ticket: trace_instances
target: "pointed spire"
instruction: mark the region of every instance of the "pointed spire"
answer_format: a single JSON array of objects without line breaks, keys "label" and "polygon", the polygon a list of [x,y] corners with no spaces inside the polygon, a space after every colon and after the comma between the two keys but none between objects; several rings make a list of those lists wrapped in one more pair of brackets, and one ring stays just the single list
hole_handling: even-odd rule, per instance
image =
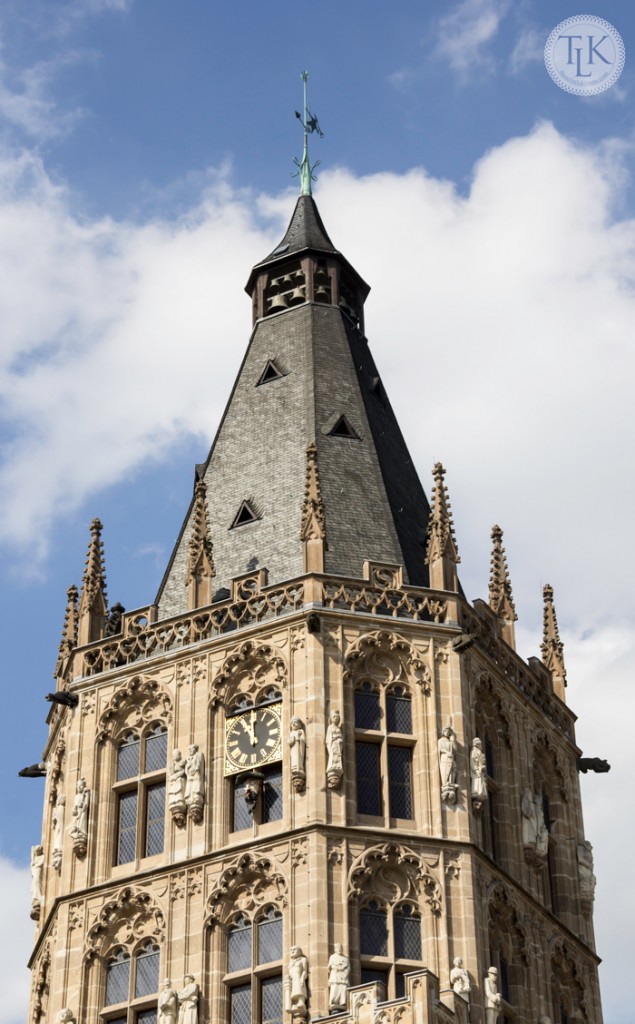
[{"label": "pointed spire", "polygon": [[460,561],[456,542],[449,498],[447,488],[444,482],[445,470],[441,463],[437,461],[433,470],[434,485],[432,495],[432,507],[428,524],[426,558],[430,573],[430,589],[458,591],[458,584],[456,566]]},{"label": "pointed spire", "polygon": [[317,118],[310,110],[307,103],[307,82],[309,75],[307,71],[303,71],[301,75],[303,82],[303,115],[298,111],[294,112],[302,124],[304,131],[303,156],[301,162],[294,158],[294,162],[298,169],[297,175],[300,180],[300,196],[312,196],[312,182],[315,178],[313,173],[320,161],[316,161],[312,166],[310,163],[308,149],[308,135],[314,132],[323,137]]},{"label": "pointed spire", "polygon": [[209,529],[206,500],[206,486],[203,479],[199,479],[195,485],[192,518],[192,531],[189,547],[188,575],[185,582],[188,587],[188,607],[192,609],[210,604],[212,597],[211,585],[215,574],[213,558],[213,547]]},{"label": "pointed spire", "polygon": [[307,462],[304,499],[302,507],[300,536],[304,547],[304,572],[324,572],[324,555],[326,538],[324,508],[322,500],[317,463],[317,449],[314,443],[307,448]]},{"label": "pointed spire", "polygon": [[67,595],[67,602],[61,639],[58,651],[58,659],[55,674],[59,675],[63,668],[64,663],[78,644],[78,588],[73,584],[68,588]]},{"label": "pointed spire", "polygon": [[543,629],[543,640],[541,644],[542,661],[551,674],[555,693],[563,700],[565,699],[566,675],[564,660],[564,646],[560,638],[553,597],[553,588],[547,583],[543,589],[544,606]]},{"label": "pointed spire", "polygon": [[502,543],[503,532],[499,526],[494,525],[491,532],[492,544],[491,564],[489,586],[489,606],[503,622],[502,637],[515,650],[515,635],[513,623],[517,620],[517,616],[513,599],[511,583],[509,576],[506,553]]},{"label": "pointed spire", "polygon": [[103,637],[107,613],[106,580],[103,545],[101,539],[102,523],[95,517],[90,526],[91,534],[82,582],[78,611],[78,642],[80,646]]}]

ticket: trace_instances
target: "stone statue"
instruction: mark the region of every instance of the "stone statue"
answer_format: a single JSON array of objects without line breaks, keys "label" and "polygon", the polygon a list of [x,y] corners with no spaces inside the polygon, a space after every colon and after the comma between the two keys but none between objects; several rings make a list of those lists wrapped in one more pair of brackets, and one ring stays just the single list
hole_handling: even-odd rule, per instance
[{"label": "stone statue", "polygon": [[85,779],[78,779],[72,810],[72,823],[69,828],[69,834],[73,842],[73,847],[78,856],[83,856],[87,849],[88,827],[88,819],[90,800],[90,792],[87,788]]},{"label": "stone statue", "polygon": [[343,952],[343,945],[335,944],[333,953],[330,958],[328,963],[329,1009],[330,1013],[344,1010],[346,1005],[346,991],[350,983],[350,960]]},{"label": "stone statue", "polygon": [[539,794],[534,794],[534,801],[536,816],[537,827],[536,850],[536,855],[541,862],[547,857],[549,846],[549,833],[545,822],[542,796]]},{"label": "stone statue", "polygon": [[456,781],[457,776],[456,761],[456,747],[455,734],[451,726],[445,726],[438,742],[438,750],[441,785],[441,800],[448,803],[455,803],[456,801],[458,787]]},{"label": "stone statue", "polygon": [[194,744],[188,747],[188,756],[185,763],[186,775],[185,800],[190,818],[196,823],[201,823],[203,816],[205,777],[205,769],[204,756],[199,750],[198,745]]},{"label": "stone statue", "polygon": [[57,1024],[75,1024],[75,1018],[73,1012],[69,1008],[65,1008],[60,1010],[57,1016]]},{"label": "stone statue", "polygon": [[64,817],[65,809],[65,798],[63,794],[59,793],[53,808],[52,817],[53,836],[52,841],[52,865],[57,870],[61,869],[63,849]]},{"label": "stone statue", "polygon": [[37,845],[32,847],[31,856],[31,910],[30,917],[35,920],[39,919],[43,898],[43,891],[42,886],[44,863],[44,854],[42,845]]},{"label": "stone statue", "polygon": [[306,735],[304,725],[300,719],[294,716],[291,721],[288,742],[290,753],[291,780],[294,789],[299,792],[304,789],[306,781],[305,763],[306,745]]},{"label": "stone statue", "polygon": [[534,800],[534,795],[530,787],[526,787],[523,792],[521,803],[523,845],[526,852],[530,851],[535,852],[538,832],[538,825]]},{"label": "stone statue", "polygon": [[502,1006],[502,997],[498,990],[498,970],[494,967],[490,967],[487,975],[484,980],[484,990],[486,1017],[486,1024],[497,1024]]},{"label": "stone statue", "polygon": [[326,745],[328,753],[328,758],[326,771],[328,788],[337,788],[343,776],[343,733],[341,725],[341,717],[339,711],[335,710],[330,714],[326,737]]},{"label": "stone statue", "polygon": [[453,967],[450,973],[450,981],[453,991],[461,996],[467,1001],[469,1001],[469,994],[471,990],[471,986],[468,971],[464,968],[462,958],[458,957],[453,960]]},{"label": "stone statue", "polygon": [[581,901],[583,910],[588,913],[591,910],[595,895],[596,879],[594,872],[593,849],[592,844],[588,841],[582,841],[577,846],[577,854]]},{"label": "stone statue", "polygon": [[178,996],[176,991],[172,986],[171,979],[165,979],[161,990],[159,994],[158,1005],[157,1024],[176,1024],[177,1020],[178,1004]]},{"label": "stone statue", "polygon": [[186,822],[187,806],[185,798],[186,788],[186,763],[180,751],[176,748],[173,752],[173,756],[168,775],[168,806],[174,820],[178,827],[184,827]]},{"label": "stone statue", "polygon": [[307,1007],[308,989],[307,985],[308,973],[308,961],[301,948],[297,946],[292,946],[290,952],[287,981],[287,1009],[295,1017],[307,1018]]},{"label": "stone statue", "polygon": [[486,758],[482,748],[482,744],[480,738],[475,738],[472,742],[470,757],[471,795],[473,806],[476,811],[480,810],[484,801],[488,799],[487,778],[487,767]]},{"label": "stone statue", "polygon": [[178,1024],[198,1024],[198,1011],[199,987],[193,976],[188,974],[184,979],[184,988],[178,993],[179,1009]]}]

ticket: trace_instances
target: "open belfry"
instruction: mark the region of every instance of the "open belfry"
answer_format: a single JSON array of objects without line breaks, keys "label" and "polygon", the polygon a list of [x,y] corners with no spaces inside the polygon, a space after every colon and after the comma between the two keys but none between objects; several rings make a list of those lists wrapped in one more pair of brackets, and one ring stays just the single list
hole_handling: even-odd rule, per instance
[{"label": "open belfry", "polygon": [[147,607],[130,612],[107,602],[102,525],[93,520],[82,585],[70,588],[49,719],[49,738],[38,771],[46,776],[42,840],[32,851],[32,916],[36,922],[29,1024],[299,1024],[325,1018],[347,1024],[567,1024],[602,1020],[592,922],[595,877],[582,817],[573,714],[565,703],[566,675],[551,587],[545,587],[542,656],[523,661],[515,649],[515,610],[501,529],[494,526],[488,600],[466,601],[457,576],[459,557],[444,468],[436,463],[429,504],[390,405],[365,335],[364,304],[370,288],[331,241],[312,196],[307,136],[320,128],[305,102],[301,191],[283,240],[248,276],[254,330],[208,459],[196,467],[193,495],[157,596]]}]

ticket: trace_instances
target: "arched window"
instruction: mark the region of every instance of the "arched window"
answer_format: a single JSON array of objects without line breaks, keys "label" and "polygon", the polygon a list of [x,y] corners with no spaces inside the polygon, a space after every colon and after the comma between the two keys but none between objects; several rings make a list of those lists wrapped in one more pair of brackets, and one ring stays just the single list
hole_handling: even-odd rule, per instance
[{"label": "arched window", "polygon": [[161,853],[164,845],[165,803],[165,774],[167,754],[167,731],[162,725],[156,724],[140,738],[134,731],[127,733],[118,747],[115,791],[117,802],[117,842],[114,859],[116,864],[123,864]]},{"label": "arched window", "polygon": [[114,953],[109,960],[106,969],[106,977],[104,1007],[101,1017],[110,1024],[157,1024],[157,997],[159,986],[159,950],[151,941],[147,941],[131,958],[128,952],[121,948]]},{"label": "arched window", "polygon": [[421,920],[417,909],[407,902],[388,908],[376,900],[370,900],[359,910],[360,961],[361,965],[361,983],[380,981],[385,985],[387,998],[397,998],[405,993],[405,974],[422,966]]},{"label": "arched window", "polygon": [[411,695],[404,686],[395,686],[387,690],[379,690],[366,680],[356,687],[354,696],[355,708],[357,808],[359,814],[410,820],[414,819],[414,808],[412,779],[413,739]]},{"label": "arched window", "polygon": [[258,1020],[262,1024],[282,1024],[283,1013],[282,962],[282,916],[274,907],[267,907],[252,922],[246,915],[238,915],[227,929],[227,971],[224,979],[227,991],[230,1024],[249,1024]]}]

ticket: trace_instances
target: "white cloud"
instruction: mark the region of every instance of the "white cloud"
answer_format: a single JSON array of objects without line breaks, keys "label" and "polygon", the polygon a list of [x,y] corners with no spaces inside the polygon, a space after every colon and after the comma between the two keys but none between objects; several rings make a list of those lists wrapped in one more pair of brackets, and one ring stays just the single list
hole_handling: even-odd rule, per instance
[{"label": "white cloud", "polygon": [[482,70],[492,68],[492,59],[487,49],[497,34],[501,23],[510,7],[510,0],[463,0],[448,14],[439,19],[436,52],[438,56],[446,60],[452,70],[464,75],[478,67]]},{"label": "white cloud", "polygon": [[[356,178],[345,170],[321,174],[318,201],[331,237],[374,288],[366,306],[369,340],[426,487],[432,462],[440,458],[447,466],[466,592],[472,598],[486,594],[491,524],[502,524],[520,619],[519,648],[524,656],[538,652],[542,583],[552,582],[568,658],[570,703],[580,716],[578,735],[587,752],[613,762],[612,774],[584,779],[586,834],[595,846],[598,867],[597,934],[603,965],[606,1018],[616,1023],[630,998],[628,952],[631,946],[623,872],[615,872],[610,858],[634,846],[635,828],[623,807],[629,772],[627,726],[618,731],[609,715],[628,723],[635,714],[631,680],[635,558],[630,540],[635,488],[631,464],[635,438],[631,385],[635,369],[635,226],[621,211],[630,153],[618,142],[585,149],[543,124],[527,137],[513,139],[482,157],[468,195],[419,171]],[[70,195],[50,182],[40,162],[26,155],[0,162],[0,319],[4,332],[0,384],[11,434],[0,475],[0,530],[5,541],[32,547],[34,535],[45,537],[56,517],[151,458],[159,458],[186,433],[212,435],[250,333],[250,307],[241,289],[248,269],[279,241],[293,202],[288,195],[258,198],[234,191],[223,176],[211,181],[196,208],[178,220],[138,224],[78,219]],[[275,228],[263,231],[261,215],[275,218]]]},{"label": "white cloud", "polygon": [[86,52],[68,50],[48,60],[38,62],[30,67],[13,72],[7,61],[0,60],[0,122],[25,133],[31,141],[40,142],[69,133],[85,112],[78,108],[67,111],[60,109],[52,98],[51,84],[64,68],[93,56]]},{"label": "white cloud", "polygon": [[514,74],[521,72],[528,64],[543,61],[545,44],[549,33],[530,27],[525,27],[521,31],[509,59],[509,69]]},{"label": "white cloud", "polygon": [[0,1003],[0,1024],[23,1024],[25,1019],[30,979],[26,964],[34,934],[34,926],[29,917],[30,907],[30,872],[28,868],[19,868],[9,860],[0,855],[0,902],[5,927],[2,931],[0,941],[0,989],[2,996]]}]

